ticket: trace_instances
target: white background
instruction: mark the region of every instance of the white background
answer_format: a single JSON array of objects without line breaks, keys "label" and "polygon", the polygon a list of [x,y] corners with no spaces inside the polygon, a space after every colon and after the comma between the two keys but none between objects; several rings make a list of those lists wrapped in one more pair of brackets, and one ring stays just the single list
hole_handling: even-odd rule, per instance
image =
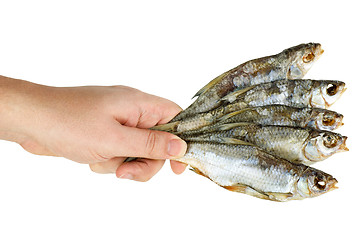
[{"label": "white background", "polygon": [[332,79],[346,81],[348,92],[331,108],[345,115],[345,125],[338,131],[348,137],[349,152],[339,154],[314,166],[335,176],[339,182],[339,189],[317,198],[281,203],[267,201],[227,191],[206,179],[188,171],[178,177],[171,172],[168,164],[149,182],[141,183],[118,179],[113,175],[101,175],[92,173],[88,167],[62,158],[42,157],[29,154],[16,144],[0,141],[0,239],[217,239],[304,239],[337,239],[346,236],[357,237],[358,227],[358,101],[358,10],[353,1],[137,1],[13,1],[0,1],[0,75],[23,79],[42,84],[58,86],[101,85],[126,85],[170,99],[184,108],[190,104],[192,95],[210,80],[227,70],[248,60],[277,53],[284,49],[301,43],[320,42],[325,52],[306,77],[316,79]]}]

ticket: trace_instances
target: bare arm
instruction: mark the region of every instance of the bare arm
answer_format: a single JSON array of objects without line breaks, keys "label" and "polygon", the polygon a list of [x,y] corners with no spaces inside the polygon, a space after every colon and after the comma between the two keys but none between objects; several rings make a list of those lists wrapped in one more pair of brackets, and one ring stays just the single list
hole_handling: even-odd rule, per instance
[{"label": "bare arm", "polygon": [[[127,178],[140,181],[146,181],[159,171],[165,161],[160,159],[169,159],[183,155],[186,149],[186,143],[176,136],[168,133],[148,130],[150,127],[168,122],[181,110],[176,104],[166,99],[144,93],[135,89],[123,86],[97,86],[69,87],[65,88],[44,86],[25,81],[0,76],[0,139],[16,142],[26,150],[34,154],[58,156],[67,158],[77,162],[90,164],[91,169],[96,172],[116,172],[118,177]],[[171,162],[172,170],[178,174],[184,171],[185,166],[176,162]],[[143,158],[133,162],[123,163],[124,159],[130,156],[134,156]]]}]

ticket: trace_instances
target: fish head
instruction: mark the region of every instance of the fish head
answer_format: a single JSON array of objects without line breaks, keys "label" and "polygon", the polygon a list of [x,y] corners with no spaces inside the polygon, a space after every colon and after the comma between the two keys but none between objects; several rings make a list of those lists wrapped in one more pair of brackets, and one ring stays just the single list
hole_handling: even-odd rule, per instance
[{"label": "fish head", "polygon": [[301,44],[297,46],[287,49],[282,52],[288,60],[287,77],[289,79],[299,79],[303,77],[309,70],[312,66],[315,61],[318,60],[324,51],[321,47],[321,44],[317,43],[309,43],[305,44]]},{"label": "fish head", "polygon": [[303,172],[299,179],[297,183],[297,190],[299,194],[303,197],[315,197],[335,189],[337,188],[336,185],[338,182],[334,177],[330,175],[319,170],[313,168],[307,167]]},{"label": "fish head", "polygon": [[337,133],[324,131],[323,132],[313,131],[310,135],[306,142],[303,149],[303,153],[306,159],[307,159],[311,162],[321,161],[331,156],[336,153],[350,150],[346,146],[347,137],[341,135]]},{"label": "fish head", "polygon": [[330,131],[334,130],[343,125],[343,115],[338,113],[337,112],[324,109],[317,108],[313,108],[309,119],[308,122],[307,126],[310,127],[320,130],[325,130]]},{"label": "fish head", "polygon": [[311,97],[311,107],[327,108],[334,104],[341,96],[346,90],[345,85],[345,83],[340,81],[333,81],[328,80],[324,81],[318,81],[315,85],[312,91],[313,91]]}]

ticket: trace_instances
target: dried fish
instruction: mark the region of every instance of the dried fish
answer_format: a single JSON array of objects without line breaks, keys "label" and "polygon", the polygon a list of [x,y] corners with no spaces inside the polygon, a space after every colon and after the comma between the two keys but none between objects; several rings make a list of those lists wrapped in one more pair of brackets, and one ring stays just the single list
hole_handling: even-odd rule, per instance
[{"label": "dried fish", "polygon": [[201,141],[222,143],[224,141],[229,138],[237,139],[255,145],[259,147],[267,152],[288,160],[295,163],[302,163],[308,165],[324,160],[336,153],[340,152],[347,151],[346,142],[347,137],[340,135],[341,134],[325,131],[320,131],[309,128],[305,128],[281,126],[266,126],[250,123],[233,123],[220,125],[212,132],[207,132],[203,134],[195,135],[191,135],[185,134],[180,137],[187,141]]},{"label": "dried fish", "polygon": [[[196,93],[197,100],[168,123],[150,129],[170,132],[184,139],[188,144],[187,152],[184,156],[175,160],[191,165],[193,171],[210,179],[225,189],[275,201],[284,201],[301,199],[318,196],[336,188],[337,179],[328,174],[307,166],[327,158],[338,152],[347,151],[346,143],[347,137],[331,131],[342,125],[343,115],[326,109],[332,105],[346,90],[344,83],[339,81],[301,79],[323,52],[320,44],[310,43],[289,48],[278,54],[249,61],[238,66],[218,76]],[[135,158],[129,158],[125,161],[130,161]]]},{"label": "dried fish", "polygon": [[295,164],[283,159],[274,156],[261,150],[254,146],[237,144],[223,144],[203,142],[192,142],[188,144],[188,150],[184,157],[176,160],[183,162],[192,166],[195,172],[207,177],[214,182],[223,187],[229,190],[254,196],[259,198],[277,201],[284,201],[314,197],[325,193],[336,188],[337,180],[330,175],[316,169],[300,164]]},{"label": "dried fish", "polygon": [[242,89],[257,84],[282,79],[299,79],[303,77],[311,67],[314,62],[320,57],[323,52],[319,43],[309,43],[307,44],[302,44],[287,49],[278,54],[261,58],[248,61],[222,74],[214,79],[194,95],[198,97],[194,103],[175,117],[172,121],[177,121],[194,114],[208,111],[218,106],[219,104],[218,100],[221,98],[237,89]]},{"label": "dried fish", "polygon": [[308,107],[327,108],[333,104],[344,92],[346,90],[344,82],[328,80],[317,80],[304,79],[299,80],[279,80],[267,83],[260,84],[236,91],[227,95],[220,100],[223,105],[233,104],[227,108],[241,109],[251,107],[262,106],[276,104],[281,104],[294,107]]},{"label": "dried fish", "polygon": [[217,128],[221,124],[225,123],[250,122],[265,125],[277,125],[299,127],[310,127],[315,129],[332,131],[343,125],[343,115],[333,111],[317,108],[299,108],[282,105],[270,105],[241,109],[237,109],[228,104],[227,106],[217,108],[206,113],[201,113],[191,117],[186,118],[182,120],[152,127],[155,130],[167,131],[176,134],[180,134],[184,133],[188,134],[192,134],[210,131]]}]

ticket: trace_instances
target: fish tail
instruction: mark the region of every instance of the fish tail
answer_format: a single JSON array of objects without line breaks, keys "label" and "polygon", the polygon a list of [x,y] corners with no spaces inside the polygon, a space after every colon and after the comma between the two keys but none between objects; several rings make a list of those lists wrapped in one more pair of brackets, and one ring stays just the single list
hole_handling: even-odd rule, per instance
[{"label": "fish tail", "polygon": [[166,131],[164,132],[176,133],[179,125],[180,125],[180,121],[174,121],[176,122],[166,123],[168,124],[159,125],[152,127],[151,130]]}]

